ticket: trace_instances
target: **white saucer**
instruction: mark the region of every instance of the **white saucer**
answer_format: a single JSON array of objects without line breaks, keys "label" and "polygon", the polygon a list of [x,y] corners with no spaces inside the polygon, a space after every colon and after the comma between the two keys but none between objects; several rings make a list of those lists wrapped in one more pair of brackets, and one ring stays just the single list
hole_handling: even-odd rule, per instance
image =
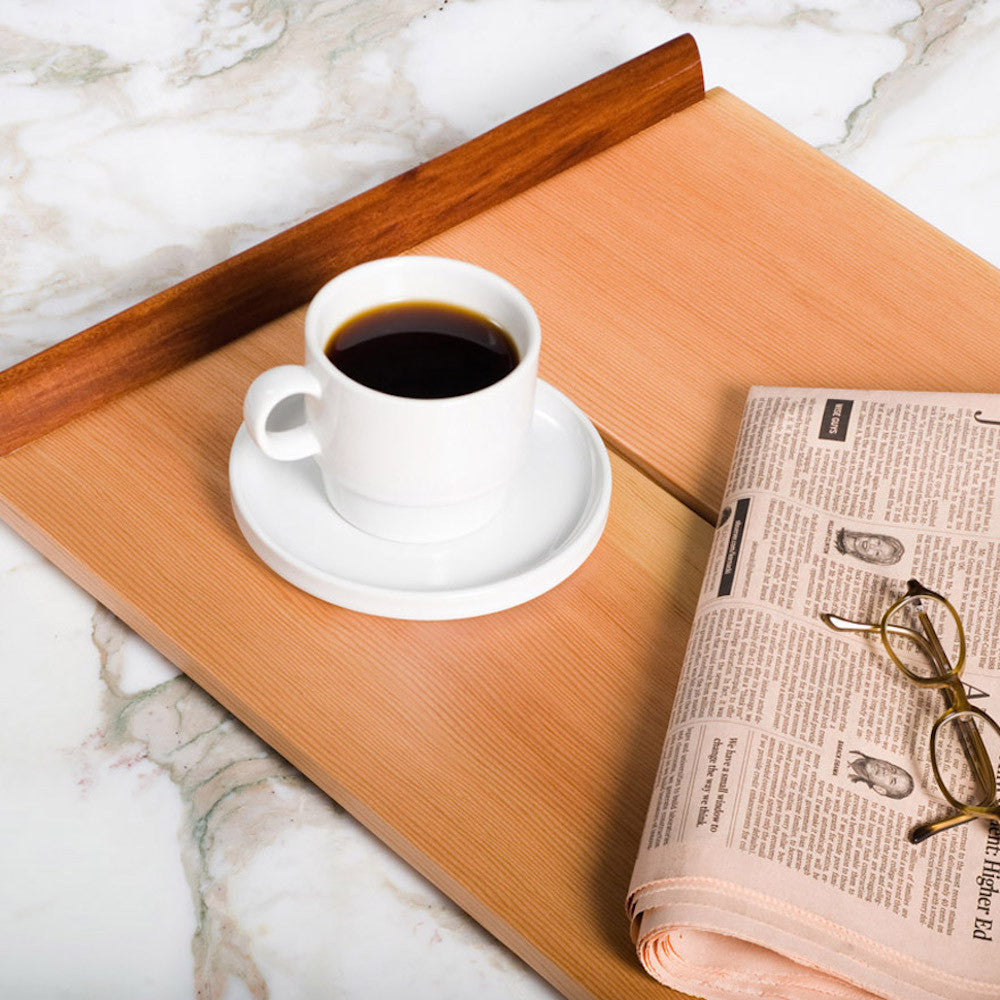
[{"label": "white saucer", "polygon": [[231,449],[229,472],[233,507],[239,527],[255,552],[268,566],[297,587],[325,601],[357,611],[390,617],[427,620],[464,618],[498,611],[530,600],[558,584],[582,564],[599,540],[607,518],[611,489],[611,468],[604,445],[588,419],[573,403],[547,383],[539,382],[527,461],[514,482],[504,508],[490,523],[473,533],[447,543],[411,544],[377,539],[349,525],[328,504],[315,461],[281,462],[264,457],[242,426]]}]

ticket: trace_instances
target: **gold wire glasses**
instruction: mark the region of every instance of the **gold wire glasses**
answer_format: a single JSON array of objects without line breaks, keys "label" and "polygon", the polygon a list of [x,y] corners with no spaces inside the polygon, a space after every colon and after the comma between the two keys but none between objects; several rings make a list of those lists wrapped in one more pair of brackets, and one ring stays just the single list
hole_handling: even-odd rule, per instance
[{"label": "gold wire glasses", "polygon": [[889,656],[902,674],[922,688],[937,688],[942,694],[947,708],[930,729],[930,760],[936,783],[955,813],[939,820],[918,825],[909,834],[910,843],[918,844],[939,832],[980,817],[1000,821],[998,797],[998,762],[1000,758],[1000,725],[985,712],[971,704],[960,676],[965,664],[966,644],[964,630],[958,612],[946,598],[911,579],[903,596],[892,604],[877,624],[852,621],[826,612],[819,616],[832,629],[843,632],[878,633]]}]

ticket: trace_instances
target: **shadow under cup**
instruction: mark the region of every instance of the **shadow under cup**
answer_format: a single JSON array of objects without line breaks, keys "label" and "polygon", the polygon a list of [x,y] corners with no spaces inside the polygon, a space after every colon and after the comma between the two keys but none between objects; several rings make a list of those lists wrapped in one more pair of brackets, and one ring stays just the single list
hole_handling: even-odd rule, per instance
[{"label": "shadow under cup", "polygon": [[[372,261],[343,273],[324,286],[312,301],[305,320],[306,369],[315,379],[314,391],[306,392],[306,419],[329,502],[344,519],[367,533],[396,541],[439,542],[466,535],[487,523],[502,507],[509,484],[526,456],[533,411],[540,340],[538,319],[526,297],[505,279],[469,263],[441,258],[413,256]],[[389,305],[409,302],[434,303],[480,315],[502,329],[515,344],[519,360],[513,370],[487,387],[461,395],[427,399],[394,395],[360,384],[335,367],[324,351],[333,333],[357,316]]]}]

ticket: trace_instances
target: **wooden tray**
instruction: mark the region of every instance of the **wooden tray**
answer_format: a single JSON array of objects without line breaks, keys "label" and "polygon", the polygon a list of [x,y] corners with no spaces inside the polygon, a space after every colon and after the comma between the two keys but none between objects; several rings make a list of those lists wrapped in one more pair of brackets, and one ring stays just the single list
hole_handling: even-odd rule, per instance
[{"label": "wooden tray", "polygon": [[[682,38],[481,138],[0,375],[0,426],[8,455],[0,461],[0,512],[7,521],[570,997],[674,996],[641,973],[628,938],[623,902],[638,842],[745,391],[752,382],[956,389],[995,389],[983,361],[995,336],[1000,274],[721,90],[702,95],[697,52]],[[611,447],[615,485],[608,530],[589,561],[564,584],[528,605],[484,618],[446,624],[371,619],[324,604],[291,588],[253,558],[229,509],[226,463],[246,387],[261,368],[301,358],[301,303],[335,270],[368,256],[411,249],[471,259],[509,277],[533,298],[544,330],[542,374],[590,412]]]}]

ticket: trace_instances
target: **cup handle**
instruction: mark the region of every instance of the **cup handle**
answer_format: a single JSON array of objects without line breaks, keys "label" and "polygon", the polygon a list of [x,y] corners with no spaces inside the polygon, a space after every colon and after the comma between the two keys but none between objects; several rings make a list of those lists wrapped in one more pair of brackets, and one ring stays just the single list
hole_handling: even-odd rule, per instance
[{"label": "cup handle", "polygon": [[251,438],[264,454],[273,459],[283,461],[296,461],[320,452],[320,444],[312,428],[306,423],[281,431],[269,431],[266,425],[269,416],[278,404],[289,397],[302,394],[318,398],[322,395],[322,387],[317,377],[305,367],[297,365],[282,365],[266,371],[257,377],[248,389],[244,404],[244,421]]}]

